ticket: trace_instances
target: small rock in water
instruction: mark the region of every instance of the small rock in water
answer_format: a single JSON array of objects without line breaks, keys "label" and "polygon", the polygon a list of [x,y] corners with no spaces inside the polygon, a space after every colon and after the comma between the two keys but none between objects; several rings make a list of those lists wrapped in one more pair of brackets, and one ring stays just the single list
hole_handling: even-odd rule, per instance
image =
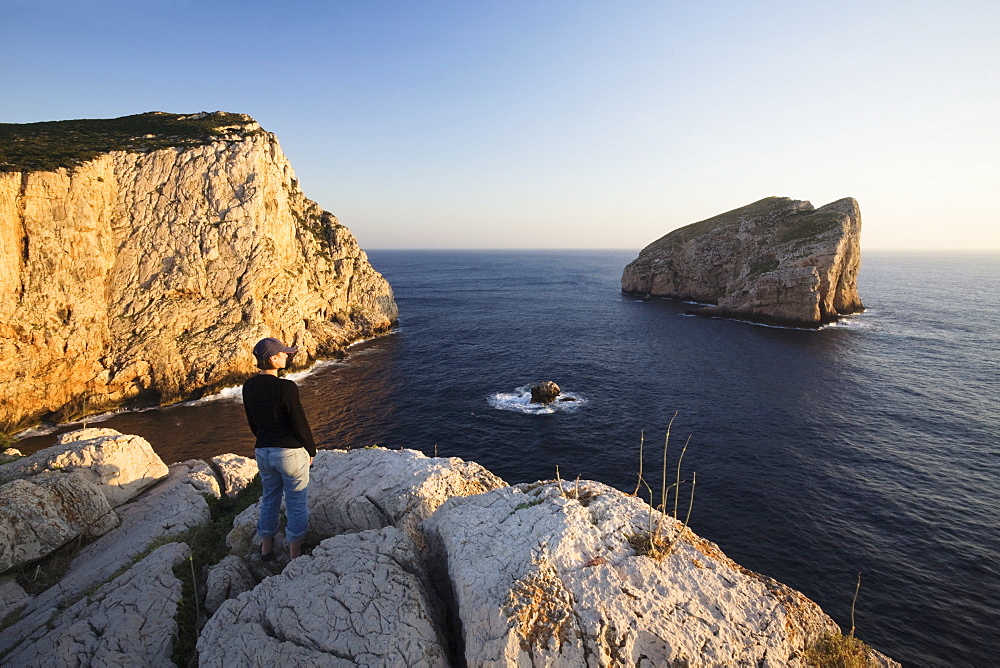
[{"label": "small rock in water", "polygon": [[557,398],[561,391],[558,385],[551,381],[545,381],[537,385],[531,386],[531,403],[549,404]]}]

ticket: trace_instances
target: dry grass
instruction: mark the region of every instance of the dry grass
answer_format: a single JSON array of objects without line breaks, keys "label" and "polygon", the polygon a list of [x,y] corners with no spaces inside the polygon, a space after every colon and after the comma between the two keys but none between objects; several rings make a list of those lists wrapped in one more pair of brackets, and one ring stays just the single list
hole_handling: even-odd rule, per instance
[{"label": "dry grass", "polygon": [[[655,504],[653,491],[643,476],[643,459],[644,435],[641,434],[639,470],[635,496],[643,486],[649,494],[649,511],[646,531],[633,534],[626,538],[638,555],[660,560],[668,556],[677,540],[684,534],[689,522],[693,505],[696,474],[692,474],[689,502],[685,519],[674,533],[673,539],[667,539],[665,529],[670,492],[674,492],[673,517],[676,521],[679,516],[679,501],[682,484],[687,481],[681,479],[681,469],[683,460],[690,441],[690,435],[681,452],[676,465],[675,482],[668,486],[667,481],[669,442],[671,429],[677,414],[676,412],[668,424],[663,449],[662,472],[660,495],[660,504]],[[654,525],[653,516],[657,509],[660,513]]]},{"label": "dry grass", "polygon": [[826,633],[812,646],[805,653],[803,658],[806,665],[818,668],[865,668],[871,665],[866,644],[852,635],[844,635],[837,633]]}]

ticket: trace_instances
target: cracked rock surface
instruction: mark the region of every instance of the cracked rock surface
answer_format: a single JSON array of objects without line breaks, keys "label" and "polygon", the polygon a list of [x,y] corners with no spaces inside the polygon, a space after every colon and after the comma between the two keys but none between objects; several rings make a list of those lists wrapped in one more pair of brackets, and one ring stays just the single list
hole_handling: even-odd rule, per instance
[{"label": "cracked rock surface", "polygon": [[78,473],[49,471],[25,480],[14,480],[0,486],[0,572],[30,562],[48,554],[80,535],[101,536],[118,525],[118,518],[99,488]]},{"label": "cracked rock surface", "polygon": [[[477,464],[456,459],[429,458],[415,451],[374,448],[351,451],[319,451],[309,492],[313,518],[323,531],[338,532],[298,559],[262,562],[257,555],[244,559],[257,518],[253,505],[238,517],[227,539],[234,551],[208,570],[204,604],[210,616],[198,639],[200,665],[431,666],[459,665],[480,666],[803,666],[803,651],[824,633],[840,629],[813,601],[775,580],[743,568],[675,520],[651,510],[644,501],[597,482],[538,482],[510,487]],[[152,551],[152,546],[211,519],[204,493],[211,467],[194,460],[170,466],[168,477],[117,509],[121,524],[80,550],[59,582],[30,597],[9,572],[0,581],[0,601],[11,613],[0,635],[0,664],[5,665],[169,665],[181,586],[171,569],[188,556],[188,546],[174,542]],[[112,514],[105,495],[75,472],[46,471],[1,487],[17,489],[51,480],[81,480]],[[899,666],[872,649],[870,666]],[[55,520],[43,520],[35,530],[47,531]],[[280,531],[274,549],[284,550]]]},{"label": "cracked rock surface", "polygon": [[5,610],[9,611],[25,605],[31,598],[17,582],[13,576],[4,576],[0,578],[0,610]]},{"label": "cracked rock surface", "polygon": [[211,462],[219,472],[223,483],[224,494],[228,497],[233,497],[241,493],[258,473],[258,468],[255,459],[230,453],[226,453],[211,458]]},{"label": "cracked rock surface", "polygon": [[390,526],[382,530],[342,535],[325,540],[310,555],[291,561],[281,574],[267,579],[251,591],[225,602],[204,628],[198,642],[200,666],[258,665],[363,666],[448,666],[440,634],[439,609],[423,573],[416,547],[404,533]]},{"label": "cracked rock surface", "polygon": [[112,507],[118,506],[134,497],[144,489],[167,476],[168,468],[145,439],[134,435],[124,435],[114,429],[100,428],[87,428],[60,435],[58,444],[0,466],[0,481],[28,478],[44,471],[73,470],[101,490]]},{"label": "cracked rock surface", "polygon": [[[476,494],[505,485],[503,481],[477,463],[464,461],[458,458],[430,458],[415,450],[390,450],[382,448],[366,448],[347,451],[333,450],[318,450],[310,475],[308,502],[310,513],[309,523],[310,531],[323,536],[394,526],[406,532],[418,545],[422,545],[422,535],[417,526],[449,497]],[[231,546],[243,545],[248,551],[254,535],[259,511],[256,505],[250,507],[234,521],[234,528],[227,541]]]},{"label": "cracked rock surface", "polygon": [[183,480],[202,493],[209,494],[219,499],[222,493],[219,479],[210,465],[199,459],[192,459],[170,465],[170,469],[172,473],[176,470],[181,476]]},{"label": "cracked rock surface", "polygon": [[800,666],[803,649],[823,632],[840,630],[818,606],[803,595],[771,579],[743,568],[726,557],[715,545],[696,536],[673,519],[654,514],[654,524],[662,519],[660,535],[671,546],[661,560],[638,555],[628,538],[644,534],[650,520],[649,507],[640,500],[597,482],[584,482],[578,489],[567,483],[565,496],[555,483],[514,486],[473,497],[450,499],[423,525],[433,561],[446,569],[465,648],[465,659],[469,666],[656,666],[679,665],[736,666]]},{"label": "cracked rock surface", "polygon": [[244,560],[234,555],[228,555],[212,567],[207,578],[205,598],[205,609],[213,615],[224,602],[254,588],[259,580],[254,575]]},{"label": "cracked rock surface", "polygon": [[203,495],[186,480],[187,466],[175,466],[166,480],[153,487],[135,501],[119,508],[120,525],[102,536],[79,552],[58,584],[49,588],[32,599],[15,623],[0,632],[0,653],[4,652],[22,639],[47,624],[60,608],[77,603],[88,589],[102,584],[123,568],[128,567],[134,558],[147,549],[155,540],[178,533],[190,527],[207,522],[211,517]]},{"label": "cracked rock surface", "polygon": [[172,543],[160,547],[120,576],[55,616],[48,626],[42,627],[2,659],[6,666],[173,666],[171,655],[177,627],[174,617],[181,597],[182,583],[173,574],[172,567],[187,558],[188,548],[184,543]]}]

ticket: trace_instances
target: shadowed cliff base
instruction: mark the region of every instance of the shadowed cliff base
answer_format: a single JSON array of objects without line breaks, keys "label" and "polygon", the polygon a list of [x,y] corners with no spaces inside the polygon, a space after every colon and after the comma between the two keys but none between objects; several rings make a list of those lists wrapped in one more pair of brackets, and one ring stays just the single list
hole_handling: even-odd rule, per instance
[{"label": "shadowed cliff base", "polygon": [[816,209],[809,202],[771,196],[741,208],[678,229],[651,243],[622,271],[622,291],[628,294],[663,297],[709,304],[689,313],[714,317],[726,317],[779,326],[817,328],[864,309],[857,292],[857,276],[860,265],[860,209],[855,199],[845,198]]},{"label": "shadowed cliff base", "polygon": [[334,357],[350,343],[389,332],[399,316],[390,285],[372,267],[351,232],[332,214],[305,197],[276,137],[245,115],[220,112],[180,115],[155,112],[115,119],[0,126],[0,391],[9,399],[0,406],[0,431],[12,432],[47,420],[62,421],[123,406],[174,403],[237,383],[256,370],[249,350],[260,337],[275,336],[300,349],[294,368],[303,368],[317,358]]}]

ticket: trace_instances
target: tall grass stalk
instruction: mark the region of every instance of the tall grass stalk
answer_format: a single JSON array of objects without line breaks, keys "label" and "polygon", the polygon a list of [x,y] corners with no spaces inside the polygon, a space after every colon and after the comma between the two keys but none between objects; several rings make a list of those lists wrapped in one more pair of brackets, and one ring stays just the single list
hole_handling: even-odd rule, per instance
[{"label": "tall grass stalk", "polygon": [[636,487],[633,496],[637,496],[643,481],[643,456],[644,436],[644,432],[640,431],[639,465],[639,468]]},{"label": "tall grass stalk", "polygon": [[[662,473],[661,482],[661,512],[665,514],[668,501],[666,482],[668,455],[668,449],[670,433],[673,423],[676,418],[679,411],[677,411],[672,417],[668,424],[666,432],[663,455]],[[675,491],[675,496],[679,489]]]},{"label": "tall grass stalk", "polygon": [[681,467],[685,453],[690,442],[691,436],[689,435],[679,458],[676,471],[676,483],[674,511],[674,519],[677,519],[678,515],[678,504],[679,500]]},{"label": "tall grass stalk", "polygon": [[692,481],[688,512],[682,528],[688,526],[691,513],[693,506],[694,493],[696,484],[696,472],[692,472]]},{"label": "tall grass stalk", "polygon": [[855,628],[855,607],[858,594],[860,588],[861,578],[861,574],[859,571],[857,581],[856,588],[852,602],[851,611],[851,629],[849,634],[852,638],[854,636]]},{"label": "tall grass stalk", "polygon": [[[640,453],[639,472],[636,486],[633,496],[638,496],[643,485],[649,494],[649,505],[647,519],[647,530],[645,534],[634,534],[628,537],[629,542],[638,554],[660,560],[668,556],[688,525],[693,508],[694,494],[697,479],[696,472],[692,473],[691,488],[687,513],[673,540],[668,542],[663,536],[665,520],[669,517],[667,511],[671,488],[675,494],[673,520],[679,520],[679,498],[682,484],[681,475],[682,463],[691,439],[689,435],[678,459],[675,482],[669,485],[666,483],[669,458],[669,440],[673,423],[678,414],[676,411],[668,424],[664,443],[659,506],[655,502],[655,496],[651,487],[644,477],[644,431],[640,435]],[[657,511],[661,512],[654,528],[653,515]]]},{"label": "tall grass stalk", "polygon": [[197,644],[198,636],[201,626],[201,611],[198,596],[197,588],[198,586],[193,557],[193,553],[189,555],[189,561],[191,573],[194,597],[194,602],[196,613],[195,636],[195,645]]}]

